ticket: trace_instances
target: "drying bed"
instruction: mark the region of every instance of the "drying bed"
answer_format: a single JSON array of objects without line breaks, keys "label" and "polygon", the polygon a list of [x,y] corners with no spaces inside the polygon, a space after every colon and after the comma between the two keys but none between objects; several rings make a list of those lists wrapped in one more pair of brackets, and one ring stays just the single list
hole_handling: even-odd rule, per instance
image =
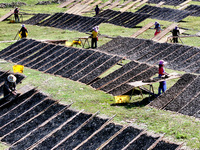
[{"label": "drying bed", "polygon": [[35,92],[36,94],[36,90],[34,89],[32,90],[31,90],[28,92],[24,94],[19,96],[19,97],[14,100],[16,101],[12,101],[6,105],[4,105],[0,111],[0,116],[6,113],[7,112],[8,112],[12,109],[19,105],[21,103],[27,98],[31,97]]},{"label": "drying bed", "polygon": [[170,5],[177,6],[185,2],[187,0],[149,0],[148,3],[152,3],[157,4],[161,2],[164,2],[164,5]]},{"label": "drying bed", "polygon": [[94,26],[97,26],[105,21],[105,19],[101,18],[89,17],[76,15],[74,14],[61,13],[57,13],[55,14],[43,21],[37,24],[37,25],[44,26],[48,26],[62,29],[67,30],[65,29],[72,30],[76,30],[80,32],[87,32],[91,31]]},{"label": "drying bed", "polygon": [[28,62],[33,60],[41,55],[42,55],[47,52],[47,51],[53,47],[55,46],[53,45],[46,44],[45,46],[41,48],[42,49],[29,57],[25,58],[24,59],[17,62],[19,64],[24,64],[28,63]]},{"label": "drying bed", "polygon": [[34,15],[34,16],[27,20],[22,23],[26,24],[37,25],[39,22],[50,16],[50,14],[39,14],[41,13]]},{"label": "drying bed", "polygon": [[[179,66],[182,66],[182,63],[187,60],[194,56],[198,53],[199,53],[199,48],[193,47],[195,48],[193,48],[186,52],[181,55],[173,60],[174,61],[171,61],[169,65],[170,67],[171,68],[177,70],[179,69]],[[197,59],[196,62],[198,62],[199,59]],[[195,62],[196,61],[193,62],[191,62],[191,64]],[[197,68],[199,68],[198,65]],[[193,72],[192,69],[191,72]]]},{"label": "drying bed", "polygon": [[189,103],[184,107],[180,110],[178,111],[181,113],[185,115],[193,116],[195,114],[199,111],[200,105],[199,101],[200,99],[200,95],[198,94],[199,95],[195,95],[195,97],[193,97],[192,101]]},{"label": "drying bed", "polygon": [[37,105],[40,101],[46,97],[47,96],[45,96],[40,93],[35,94],[33,97],[32,97],[26,101],[18,107],[10,111],[10,113],[8,113],[2,117],[0,118],[1,122],[0,124],[1,130],[0,136],[4,135],[3,134],[3,131],[2,130],[5,125],[10,122],[14,121],[14,117],[15,118],[19,116],[22,115],[23,112],[28,110],[35,105]]},{"label": "drying bed", "polygon": [[58,46],[58,48],[55,52],[50,55],[47,56],[39,62],[32,66],[30,67],[34,69],[39,69],[41,67],[45,66],[45,65],[53,60],[61,55],[65,52],[66,52],[66,48],[60,46],[59,48]]},{"label": "drying bed", "polygon": [[120,26],[122,26],[130,28],[136,27],[135,26],[149,17],[151,15],[145,14],[141,14],[129,12],[124,12],[120,14],[107,21],[108,23]]},{"label": "drying bed", "polygon": [[199,69],[200,63],[199,59],[197,62],[193,62],[191,65],[184,69],[182,70],[186,71],[190,71],[196,73],[200,74],[199,73],[199,71],[198,71],[200,68]]},{"label": "drying bed", "polygon": [[161,141],[152,149],[155,150],[160,150],[167,149],[171,150],[172,149],[176,149],[180,147],[176,144],[166,142],[162,140],[163,141]]},{"label": "drying bed", "polygon": [[45,71],[49,69],[56,64],[60,62],[65,58],[67,57],[65,56],[68,56],[74,53],[74,49],[69,49],[68,51],[68,48],[65,48],[63,53],[62,53],[53,59],[50,59],[52,60],[48,62],[44,65],[41,65],[43,66],[38,69],[40,71]]},{"label": "drying bed", "polygon": [[92,63],[100,57],[101,57],[101,53],[97,52],[94,53],[86,59],[83,61],[82,62],[82,63],[75,66],[70,70],[67,72],[65,72],[65,77],[68,78],[72,75],[77,73],[78,71],[83,69],[83,68],[89,64],[91,64]]},{"label": "drying bed", "polygon": [[156,137],[150,136],[146,134],[142,134],[140,137],[130,143],[130,145],[125,149],[128,150],[133,150],[131,149],[138,150],[143,150],[148,149],[155,141],[156,143],[156,139],[157,141],[159,137]]},{"label": "drying bed", "polygon": [[188,7],[183,10],[190,11],[191,12],[191,16],[200,16],[200,6],[198,5],[189,5]]},{"label": "drying bed", "polygon": [[132,140],[138,135],[141,134],[139,133],[143,131],[130,126],[126,128],[114,138],[106,145],[102,148],[103,150],[112,149],[121,149],[127,145]]},{"label": "drying bed", "polygon": [[56,13],[54,14],[47,19],[37,24],[40,26],[48,26],[48,24],[60,17],[62,14],[63,13]]},{"label": "drying bed", "polygon": [[101,56],[91,64],[89,64],[86,66],[81,70],[80,70],[70,77],[70,79],[74,80],[75,81],[76,81],[82,78],[92,71],[96,68],[100,66],[100,64],[104,63],[104,62],[109,60],[109,58],[110,60],[112,56],[104,54],[104,55]]},{"label": "drying bed", "polygon": [[[2,140],[4,142],[10,143],[12,144],[20,139],[19,133],[23,134],[20,136],[23,136],[27,134],[29,132],[34,129],[34,127],[41,123],[38,121],[42,121],[43,123],[43,120],[41,120],[38,118],[37,122],[35,122],[31,119],[36,117],[53,104],[56,103],[48,98],[47,100],[45,100],[40,103],[24,114],[19,117],[21,118],[18,118],[10,123],[9,124],[6,128],[10,128],[5,130],[7,131],[3,133],[9,133],[9,135],[3,137]],[[21,127],[25,122],[26,124],[26,126]],[[32,125],[35,124],[35,126]],[[19,128],[20,127],[22,128]],[[10,132],[11,131],[13,132]],[[23,132],[24,131],[26,132]]]},{"label": "drying bed", "polygon": [[131,90],[132,89],[134,87],[127,84],[129,82],[135,81],[139,81],[147,79],[151,77],[157,73],[157,67],[153,67],[149,66],[146,64],[139,64],[138,62],[132,61],[124,65],[120,68],[108,75],[100,79],[99,79],[91,84],[92,87],[109,93],[115,96],[118,95],[122,95]]},{"label": "drying bed", "polygon": [[103,19],[108,20],[104,22],[120,26],[122,26],[130,28],[136,27],[135,26],[149,17],[151,16],[147,14],[143,14],[128,12],[124,12],[116,11],[108,9],[101,12],[97,15],[94,17],[101,18],[105,18]]},{"label": "drying bed", "polygon": [[122,61],[122,58],[117,56],[113,56],[112,58],[105,62],[93,71],[89,73],[89,74],[84,77],[78,80],[80,81],[80,82],[88,84],[95,80],[95,79],[107,70],[118,63],[121,59]]},{"label": "drying bed", "polygon": [[[179,70],[182,69],[189,67],[192,63],[193,65],[193,62],[198,62],[200,57],[200,52],[199,52],[195,55],[194,55],[180,64],[179,67],[180,65]],[[198,69],[198,68],[197,67],[197,69]]]},{"label": "drying bed", "polygon": [[92,118],[89,122],[73,135],[69,138],[60,144],[56,149],[72,149],[74,148],[83,141],[85,140],[100,128],[107,120],[108,119],[102,119],[98,117],[93,117],[95,118]]},{"label": "drying bed", "polygon": [[81,146],[80,146],[79,150],[88,149],[97,149],[99,147],[104,143],[111,137],[120,130],[123,126],[119,125],[115,125],[114,123],[110,123],[107,125],[93,136],[91,137],[93,138],[91,138]]},{"label": "drying bed", "polygon": [[114,11],[110,9],[107,9],[101,12],[97,15],[94,16],[97,17],[103,18],[107,20],[108,20],[120,14],[122,12],[118,11]]},{"label": "drying bed", "polygon": [[80,57],[78,57],[66,65],[64,65],[66,66],[61,69],[63,70],[64,68],[64,72],[62,74],[63,77],[66,77],[65,74],[67,72],[77,65],[81,63],[79,62],[81,62],[92,55],[94,52],[95,51],[89,50],[87,51],[82,51],[84,52],[80,55],[78,56]]},{"label": "drying bed", "polygon": [[103,87],[99,89],[107,92],[108,92],[113,89],[117,87],[122,84],[127,82],[135,76],[142,72],[142,71],[147,70],[150,66],[146,64],[138,64],[137,66],[131,69],[127,72],[126,72],[112,81],[110,84],[103,86],[105,87]]},{"label": "drying bed", "polygon": [[184,88],[186,89],[183,89],[182,93],[181,93],[175,98],[167,105],[164,108],[164,109],[173,111],[177,112],[178,111],[183,107],[189,102],[191,102],[189,101],[193,99],[192,98],[198,94],[200,90],[200,77],[197,77],[195,80],[186,87]]},{"label": "drying bed", "polygon": [[37,56],[32,60],[29,61],[24,64],[21,64],[27,67],[31,67],[35,65],[50,55],[60,49],[60,46],[51,46],[53,47],[47,50],[49,51],[47,51],[41,55]]},{"label": "drying bed", "polygon": [[50,149],[57,145],[60,142],[64,139],[75,130],[91,117],[91,115],[82,113],[80,114],[74,118],[74,119],[63,126],[61,127],[63,128],[59,129],[54,133],[50,136],[48,137],[34,148],[35,149]]},{"label": "drying bed", "polygon": [[27,51],[38,44],[40,43],[38,42],[36,42],[31,40],[26,42],[31,42],[29,43],[25,46],[22,47],[24,48],[19,49],[15,49],[15,52],[14,52],[3,59],[8,60],[10,60],[16,58],[14,57],[19,57],[21,55],[25,52]]},{"label": "drying bed", "polygon": [[1,54],[0,58],[1,56],[1,59],[8,58],[7,56],[11,55],[16,52],[18,51],[16,50],[21,50],[19,49],[26,47],[24,46],[28,46],[31,42],[32,44],[33,40],[19,40],[22,42],[17,42],[16,41],[17,45],[13,44],[16,46],[10,46],[7,48],[3,50],[2,49],[0,56]]},{"label": "drying bed", "polygon": [[115,96],[124,94],[130,91],[135,87],[132,86],[127,84],[128,82],[141,81],[149,78],[156,74],[158,69],[156,68],[158,67],[150,67],[147,69],[140,72],[142,73],[139,73],[136,75],[132,77],[128,80],[125,82],[124,82],[118,86],[109,91],[109,93]]},{"label": "drying bed", "polygon": [[136,12],[136,13],[140,13],[149,14],[150,16],[150,18],[155,19],[164,20],[174,22],[178,22],[182,20],[191,14],[191,12],[190,11],[182,10],[173,9],[169,8],[152,6],[148,5],[146,5],[144,6],[137,11]]},{"label": "drying bed", "polygon": [[199,51],[200,49],[197,47],[187,46],[178,44],[164,43],[160,43],[154,42],[150,40],[131,38],[125,37],[116,37],[116,38],[98,48],[100,50],[109,53],[125,57],[131,60],[135,60],[155,65],[159,63],[157,62],[162,59],[168,62],[167,68],[172,69],[189,72],[192,73],[198,73],[199,67],[199,55],[200,55]]},{"label": "drying bed", "polygon": [[[57,109],[58,110],[54,110],[55,108],[52,109],[52,106],[49,111],[49,112],[44,115],[45,118],[46,116],[50,118],[52,116],[54,117],[48,122],[46,122],[41,125],[36,129],[32,130],[25,138],[19,141],[14,144],[13,143],[12,149],[17,149],[21,148],[25,149],[29,147],[35,143],[39,141],[53,131],[69,119],[75,115],[76,115],[77,112],[74,111],[69,109],[64,108],[64,109],[58,109],[63,105],[57,104],[60,105]],[[59,113],[56,116],[57,111]],[[44,121],[46,120],[42,119],[44,123]],[[59,110],[59,112],[58,111]]]},{"label": "drying bed", "polygon": [[39,49],[45,46],[45,44],[36,42],[33,43],[35,44],[31,46],[33,47],[28,48],[28,50],[23,52],[19,52],[21,53],[17,56],[12,58],[11,61],[16,62],[18,62],[24,59],[24,57],[25,59],[27,55],[28,56],[38,51],[38,49]]},{"label": "drying bed", "polygon": [[98,78],[102,74],[123,59],[122,57],[118,56],[110,55],[100,52],[94,50],[80,49],[71,47],[67,47],[58,45],[44,43],[31,39],[27,39],[20,42],[16,42],[19,44],[13,44],[15,45],[5,49],[8,51],[2,50],[1,58],[3,58],[25,66],[34,69],[45,72],[46,73],[50,73],[55,75],[59,75],[63,77],[73,79],[71,80],[79,81],[86,84],[89,84]]},{"label": "drying bed", "polygon": [[[152,140],[154,139],[158,143],[157,139],[149,133],[145,132],[143,130],[136,127],[130,126],[126,126],[118,125],[111,122],[113,118],[102,118],[98,116],[97,117],[98,113],[92,114],[85,113],[82,111],[77,111],[70,109],[71,104],[67,105],[60,104],[59,101],[53,100],[39,91],[35,89],[30,89],[30,90],[22,94],[14,100],[9,102],[7,106],[0,108],[1,115],[1,124],[0,131],[1,142],[4,142],[10,145],[10,149],[16,150],[21,149],[52,149],[50,148],[59,149],[61,148],[66,149],[71,149],[76,147],[78,149],[95,149],[100,147],[103,149],[109,148],[110,149],[120,149],[126,146],[131,142],[135,145],[141,146],[142,141],[140,139],[144,140],[149,144],[145,144],[147,148],[153,144]],[[137,136],[137,142],[132,141]],[[8,121],[4,122],[2,119],[6,119],[7,117]],[[166,141],[161,144],[168,144]],[[144,134],[139,134],[143,131]],[[172,143],[171,146],[176,145]]]},{"label": "drying bed", "polygon": [[60,60],[62,61],[58,63],[53,66],[45,71],[46,72],[50,73],[54,74],[53,73],[57,75],[63,73],[59,71],[62,70],[63,67],[71,61],[77,57],[82,53],[83,53],[83,51],[79,51],[75,49],[71,49],[67,52],[72,54],[69,54],[69,56],[65,58],[62,59],[64,60]]},{"label": "drying bed", "polygon": [[103,86],[109,83],[110,82],[112,82],[112,80],[118,77],[122,74],[126,73],[127,72],[131,69],[135,67],[137,67],[135,66],[139,64],[138,63],[134,61],[132,61],[124,65],[119,69],[108,75],[98,80],[92,84],[91,85],[93,88],[98,89]]},{"label": "drying bed", "polygon": [[198,105],[199,97],[199,93],[200,87],[199,85],[200,79],[199,75],[188,74],[184,74],[174,85],[163,94],[161,95],[149,104],[149,105],[157,108],[162,109],[173,111],[188,115],[196,117],[196,113],[200,110]]},{"label": "drying bed", "polygon": [[[153,64],[157,63],[158,65],[158,60],[159,62],[160,58],[164,58],[168,56],[169,54],[173,54],[177,49],[178,51],[181,46],[182,45],[173,45],[171,46],[170,46],[166,48],[162,51],[160,52],[155,53],[157,54],[153,54],[155,55],[151,57],[145,62],[152,64]],[[166,58],[165,61],[167,61]]]},{"label": "drying bed", "polygon": [[174,85],[165,92],[166,93],[161,95],[149,104],[151,106],[153,106],[157,108],[161,109],[167,104],[175,97],[188,85],[196,78],[196,75],[188,74],[188,73],[181,76],[181,77]]}]

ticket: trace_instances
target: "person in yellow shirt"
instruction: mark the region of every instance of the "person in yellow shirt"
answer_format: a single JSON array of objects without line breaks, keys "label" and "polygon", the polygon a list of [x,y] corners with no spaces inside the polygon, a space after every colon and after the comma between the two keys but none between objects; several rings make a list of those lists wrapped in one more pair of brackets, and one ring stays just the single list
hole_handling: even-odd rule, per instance
[{"label": "person in yellow shirt", "polygon": [[92,35],[91,34],[92,38],[91,43],[91,48],[97,48],[98,35],[98,31],[99,27],[97,26],[93,28]]}]

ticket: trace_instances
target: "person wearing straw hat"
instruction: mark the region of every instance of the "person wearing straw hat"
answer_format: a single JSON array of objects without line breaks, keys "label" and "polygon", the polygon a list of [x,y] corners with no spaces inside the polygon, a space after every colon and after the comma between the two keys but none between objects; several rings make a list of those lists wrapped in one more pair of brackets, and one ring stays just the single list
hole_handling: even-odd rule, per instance
[{"label": "person wearing straw hat", "polygon": [[5,97],[12,94],[13,95],[17,95],[16,90],[16,82],[17,78],[13,75],[12,74],[8,75],[8,76],[4,84],[3,90],[4,96]]},{"label": "person wearing straw hat", "polygon": [[[168,63],[163,60],[160,60],[159,63],[159,78],[160,78],[164,75],[169,75],[165,72],[164,68],[164,65]],[[166,81],[162,81],[158,83],[160,83],[158,90],[158,95],[162,94],[161,93],[162,90],[162,93],[166,91],[167,88]]]}]

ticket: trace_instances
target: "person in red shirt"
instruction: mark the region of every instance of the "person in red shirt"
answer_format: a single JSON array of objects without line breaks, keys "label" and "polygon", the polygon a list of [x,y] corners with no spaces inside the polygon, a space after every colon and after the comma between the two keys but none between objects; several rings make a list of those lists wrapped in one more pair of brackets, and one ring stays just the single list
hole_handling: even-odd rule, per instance
[{"label": "person in red shirt", "polygon": [[[160,60],[159,63],[159,75],[160,79],[163,75],[169,75],[165,72],[164,68],[164,65],[168,62],[163,61],[165,60]],[[160,83],[158,90],[158,95],[162,94],[161,93],[162,90],[162,93],[166,91],[167,87],[166,85],[166,81],[162,81],[158,83]]]},{"label": "person in red shirt", "polygon": [[161,28],[159,22],[155,22],[154,26],[155,24],[155,28],[154,29],[156,30],[154,34],[154,36],[155,36],[161,32]]}]

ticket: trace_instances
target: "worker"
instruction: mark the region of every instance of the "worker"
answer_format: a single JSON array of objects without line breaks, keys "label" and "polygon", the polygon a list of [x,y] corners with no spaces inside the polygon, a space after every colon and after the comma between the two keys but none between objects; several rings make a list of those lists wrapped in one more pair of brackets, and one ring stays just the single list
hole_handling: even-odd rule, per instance
[{"label": "worker", "polygon": [[19,29],[19,34],[22,36],[19,38],[26,38],[28,33],[28,31],[23,23],[22,26],[20,30]]},{"label": "worker", "polygon": [[[92,37],[91,44],[92,49],[93,48],[97,48],[98,34],[99,27],[97,26],[96,25],[93,29],[91,37]],[[95,46],[94,47],[94,45],[95,45]]]},{"label": "worker", "polygon": [[19,8],[17,6],[14,11],[15,22],[19,22]]},{"label": "worker", "polygon": [[[174,43],[178,43],[178,37],[180,34],[178,27],[177,26],[172,30],[173,42]],[[174,38],[174,36],[175,36],[175,37]]]},{"label": "worker", "polygon": [[8,75],[8,76],[4,84],[3,89],[4,97],[8,96],[9,95],[17,95],[16,90],[16,82],[17,78],[13,75],[12,74]]},{"label": "worker", "polygon": [[98,6],[99,5],[96,5],[95,12],[96,15],[98,15],[100,10]]},{"label": "worker", "polygon": [[161,32],[161,28],[159,22],[156,21],[154,25],[155,25],[155,28],[154,29],[156,30],[154,34],[154,36],[155,36]]},{"label": "worker", "polygon": [[[160,78],[165,75],[169,75],[165,72],[164,68],[164,65],[168,63],[163,60],[160,60],[159,63],[159,78]],[[166,91],[167,87],[166,85],[166,81],[162,81],[158,83],[160,83],[158,90],[158,95],[162,94],[161,93],[162,90],[162,93]]]}]

